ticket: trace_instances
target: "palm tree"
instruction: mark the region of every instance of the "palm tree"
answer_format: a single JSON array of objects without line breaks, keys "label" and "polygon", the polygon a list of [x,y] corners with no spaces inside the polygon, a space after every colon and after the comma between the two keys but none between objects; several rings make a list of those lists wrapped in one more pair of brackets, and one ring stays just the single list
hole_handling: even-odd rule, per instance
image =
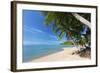
[{"label": "palm tree", "polygon": [[[90,34],[91,30],[90,15],[89,13],[78,13],[64,12],[43,12],[43,13],[45,16],[45,24],[49,26],[51,24],[53,24],[52,30],[56,33],[61,32],[57,35],[59,35],[59,39],[61,39],[65,34],[67,38],[75,45],[77,45],[76,41],[77,41],[81,44],[80,45],[84,44],[84,45],[88,42],[90,42],[90,39],[87,37],[90,36],[91,32]],[[82,34],[81,31],[82,33],[85,29],[85,27],[87,27],[87,31],[86,34]],[[84,36],[85,39],[84,40],[86,41],[82,42],[83,41],[82,36]]]}]

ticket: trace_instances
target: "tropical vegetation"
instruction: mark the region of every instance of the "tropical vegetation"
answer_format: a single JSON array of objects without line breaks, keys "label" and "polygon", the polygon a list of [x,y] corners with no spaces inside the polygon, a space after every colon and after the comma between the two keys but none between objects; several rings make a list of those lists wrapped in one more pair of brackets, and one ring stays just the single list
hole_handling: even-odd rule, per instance
[{"label": "tropical vegetation", "polygon": [[75,45],[73,46],[77,46],[86,47],[83,49],[87,49],[88,46],[91,50],[90,44],[91,46],[91,14],[89,13],[79,13],[65,12],[55,12],[49,11],[51,12],[46,11],[48,12],[41,12],[44,14],[45,18],[45,23],[47,26],[52,25],[52,28],[53,32],[57,34],[59,39],[62,39],[63,36],[66,36],[66,40],[69,41],[70,41]]}]

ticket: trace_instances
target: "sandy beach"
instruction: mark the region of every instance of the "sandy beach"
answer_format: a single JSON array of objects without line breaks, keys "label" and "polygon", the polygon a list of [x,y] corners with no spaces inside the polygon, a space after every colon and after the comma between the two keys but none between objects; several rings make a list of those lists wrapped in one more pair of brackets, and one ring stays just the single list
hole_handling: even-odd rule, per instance
[{"label": "sandy beach", "polygon": [[70,61],[75,60],[87,60],[89,58],[83,58],[76,54],[72,55],[72,53],[78,50],[78,49],[74,47],[72,48],[62,48],[65,50],[55,53],[45,56],[35,59],[34,59],[29,62],[42,62],[55,61],[69,61],[72,60]]}]

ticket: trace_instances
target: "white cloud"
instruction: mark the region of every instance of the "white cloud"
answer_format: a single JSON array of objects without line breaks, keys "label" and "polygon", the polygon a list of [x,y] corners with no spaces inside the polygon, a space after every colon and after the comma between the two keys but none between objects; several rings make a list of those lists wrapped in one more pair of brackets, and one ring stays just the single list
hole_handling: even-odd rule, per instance
[{"label": "white cloud", "polygon": [[41,30],[34,28],[30,28],[29,26],[25,26],[24,28],[26,31],[33,32],[31,33],[37,32],[41,33],[46,34],[50,37],[56,39],[57,39],[57,36],[54,36],[47,33]]},{"label": "white cloud", "polygon": [[40,30],[35,28],[31,28],[27,26],[25,26],[24,29],[29,31],[32,32],[39,32],[44,33],[44,32]]}]

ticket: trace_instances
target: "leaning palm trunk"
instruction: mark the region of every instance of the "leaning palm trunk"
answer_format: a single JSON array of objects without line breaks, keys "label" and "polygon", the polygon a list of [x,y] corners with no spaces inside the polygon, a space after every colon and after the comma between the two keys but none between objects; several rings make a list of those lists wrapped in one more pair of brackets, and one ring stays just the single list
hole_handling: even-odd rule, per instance
[{"label": "leaning palm trunk", "polygon": [[79,52],[81,50],[80,46],[77,45],[73,39],[69,40],[72,42],[76,49],[77,48]]},{"label": "leaning palm trunk", "polygon": [[91,23],[87,20],[78,14],[76,13],[72,13],[73,16],[78,20],[89,27],[91,30]]},{"label": "leaning palm trunk", "polygon": [[69,38],[70,37],[69,41],[70,39],[70,43],[71,41],[73,45],[79,50],[80,50],[79,46],[78,46],[71,36],[71,35],[68,34]]}]

